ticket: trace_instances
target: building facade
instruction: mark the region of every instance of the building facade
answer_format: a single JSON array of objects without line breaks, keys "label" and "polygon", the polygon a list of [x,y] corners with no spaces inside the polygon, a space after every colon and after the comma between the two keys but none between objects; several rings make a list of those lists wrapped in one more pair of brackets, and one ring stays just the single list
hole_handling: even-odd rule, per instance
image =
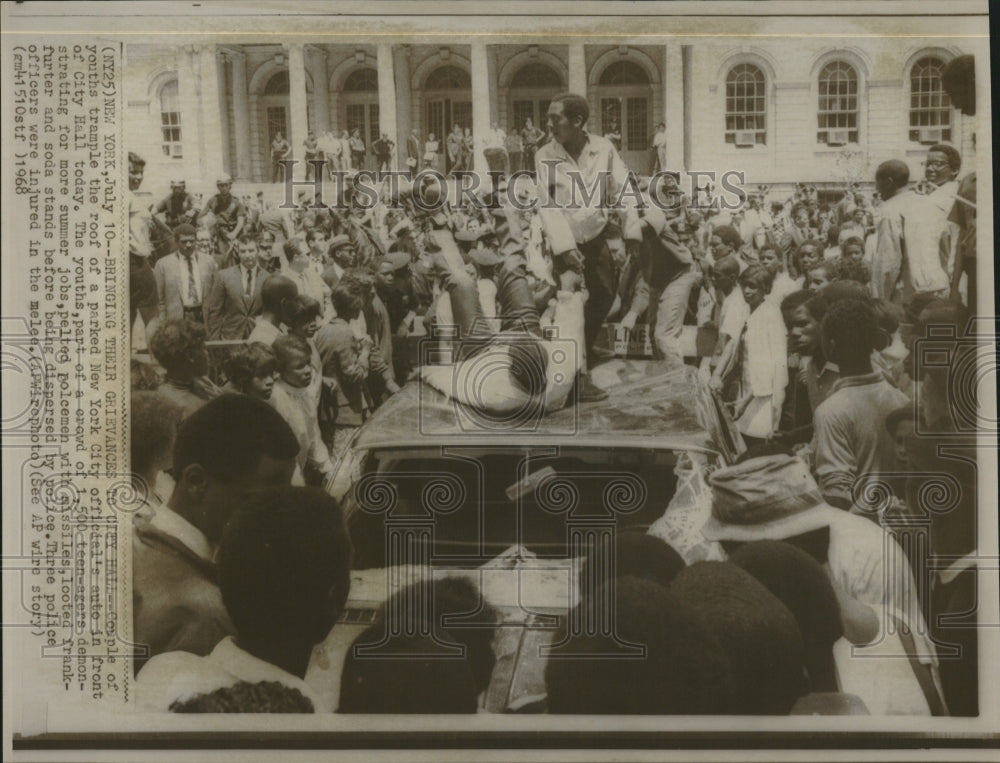
[{"label": "building facade", "polygon": [[[914,178],[923,176],[922,160],[929,145],[948,140],[969,160],[975,152],[974,121],[952,108],[939,77],[945,63],[964,51],[954,45],[913,38],[852,38],[848,46],[820,37],[755,38],[751,46],[735,38],[706,38],[687,43],[667,38],[663,44],[491,44],[489,40],[427,44],[346,44],[132,45],[127,52],[127,144],[147,159],[147,174],[158,178],[185,177],[193,188],[211,191],[212,177],[225,172],[247,185],[271,180],[270,145],[278,131],[290,141],[294,158],[302,159],[307,131],[341,133],[359,128],[368,146],[384,131],[396,142],[395,165],[405,167],[407,136],[416,128],[421,146],[432,131],[441,141],[456,123],[482,137],[493,124],[519,130],[528,116],[543,128],[550,97],[563,90],[585,94],[591,106],[589,130],[603,134],[617,126],[626,163],[642,174],[653,168],[652,137],[658,124],[665,123],[667,164],[670,169],[708,171],[742,170],[747,186],[764,185],[776,190],[806,182],[833,189],[850,182],[871,183],[876,165],[892,157],[907,160]],[[481,140],[476,141],[476,168],[484,168]]]}]

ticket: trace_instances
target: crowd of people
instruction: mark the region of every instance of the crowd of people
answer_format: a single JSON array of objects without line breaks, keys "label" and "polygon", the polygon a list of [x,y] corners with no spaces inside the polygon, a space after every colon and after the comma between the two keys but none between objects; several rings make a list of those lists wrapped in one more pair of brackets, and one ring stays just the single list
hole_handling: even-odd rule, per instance
[{"label": "crowd of people", "polygon": [[[360,127],[339,132],[327,131],[319,135],[314,131],[309,131],[300,151],[296,152],[281,132],[276,132],[270,146],[271,168],[271,183],[277,183],[285,181],[286,162],[294,160],[304,162],[306,180],[313,178],[317,167],[331,178],[338,172],[374,171],[379,174],[395,169],[394,155],[396,144],[385,131],[368,145]],[[418,128],[413,129],[406,140],[405,168],[414,173],[422,169],[431,169],[449,176],[473,169],[473,159],[477,145],[471,129],[456,122],[444,137],[430,131],[422,142]],[[535,125],[530,117],[519,127],[508,132],[495,122],[480,141],[490,171],[503,171],[507,175],[523,170],[534,173],[534,152],[552,137]]]},{"label": "crowd of people", "polygon": [[[536,149],[538,183],[490,189],[476,202],[428,209],[412,200],[448,194],[436,181],[383,189],[379,204],[368,210],[349,192],[340,206],[319,205],[305,193],[296,209],[251,208],[232,195],[228,177],[201,211],[181,199],[183,183],[155,208],[132,204],[132,321],[140,314],[154,363],[133,363],[133,468],[151,508],[136,527],[134,566],[136,641],[151,648],[138,680],[164,709],[180,711],[288,707],[332,710],[306,674],[314,647],[329,635],[349,593],[350,544],[329,485],[357,430],[380,404],[417,378],[462,403],[502,415],[538,398],[549,411],[575,401],[598,404],[608,394],[591,382],[589,370],[611,356],[600,340],[609,323],[648,328],[656,360],[692,365],[728,407],[748,449],[736,464],[711,472],[712,517],[700,532],[726,549],[727,562],[685,559],[663,541],[626,538],[613,591],[621,638],[649,646],[645,661],[593,660],[597,642],[570,638],[568,652],[589,656],[585,671],[575,659],[550,660],[546,673],[549,713],[809,713],[830,692],[853,695],[870,713],[976,714],[976,628],[947,627],[947,616],[975,611],[975,464],[939,454],[938,442],[961,443],[965,429],[948,369],[970,343],[965,328],[975,304],[975,182],[951,144],[928,149],[925,178],[914,187],[901,160],[879,164],[873,195],[850,187],[833,203],[805,184],[780,201],[760,188],[738,212],[699,209],[677,188],[639,183],[640,194],[622,207],[569,208],[570,174],[579,171],[588,187],[597,172],[611,168],[611,185],[624,188],[630,176],[611,140],[586,133],[587,100],[569,93],[553,97],[548,116],[551,139]],[[390,642],[381,658],[345,659],[337,679],[340,712],[475,712],[492,664],[488,637],[469,647],[462,661],[435,659],[439,638]],[[407,340],[420,327],[457,326],[448,365],[424,364]],[[909,660],[873,659],[865,677],[851,681],[837,649],[887,644],[892,634]],[[948,474],[960,488],[949,511],[927,511],[921,480],[929,473]],[[702,358],[685,357],[680,335],[687,324],[715,336],[715,347]],[[953,363],[922,363],[927,327],[943,327],[932,341]],[[580,349],[574,358],[550,350],[548,325]],[[481,624],[450,633],[450,641],[482,637]],[[142,160],[129,155],[132,190],[142,181]],[[476,590],[439,595],[463,612],[453,598],[479,600]],[[208,342],[225,349],[211,375]],[[386,609],[360,643],[375,642]],[[677,201],[666,208],[648,202],[657,192]],[[511,205],[512,195],[556,204]],[[913,533],[930,527],[927,544],[912,542]],[[393,650],[426,658],[393,660]]]}]

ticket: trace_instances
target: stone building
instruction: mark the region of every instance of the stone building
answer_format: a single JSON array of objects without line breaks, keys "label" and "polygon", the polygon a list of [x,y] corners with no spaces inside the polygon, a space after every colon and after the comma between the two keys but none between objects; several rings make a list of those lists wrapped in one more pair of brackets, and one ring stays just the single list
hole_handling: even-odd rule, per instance
[{"label": "stone building", "polygon": [[[530,117],[543,127],[549,99],[564,89],[585,94],[591,104],[590,130],[603,134],[617,121],[625,160],[638,172],[650,171],[652,136],[658,123],[666,124],[668,167],[679,170],[744,171],[747,185],[764,184],[777,191],[803,181],[834,190],[851,181],[871,183],[876,165],[889,158],[904,158],[919,178],[927,145],[950,140],[968,160],[975,152],[974,121],[951,107],[938,76],[945,62],[964,51],[947,40],[858,37],[846,41],[816,37],[754,38],[749,45],[736,38],[664,38],[663,44],[516,44],[455,38],[428,44],[369,43],[341,44],[131,45],[127,53],[127,144],[147,159],[150,178],[185,177],[193,188],[211,191],[211,178],[224,171],[245,185],[270,181],[270,143],[277,131],[289,138],[295,158],[301,158],[307,133],[360,129],[369,146],[383,130],[397,143],[395,163],[404,167],[406,138],[415,127],[422,145],[430,131],[441,137],[456,123],[482,137],[494,122],[509,130]],[[481,142],[477,140],[476,167],[484,167]]]}]

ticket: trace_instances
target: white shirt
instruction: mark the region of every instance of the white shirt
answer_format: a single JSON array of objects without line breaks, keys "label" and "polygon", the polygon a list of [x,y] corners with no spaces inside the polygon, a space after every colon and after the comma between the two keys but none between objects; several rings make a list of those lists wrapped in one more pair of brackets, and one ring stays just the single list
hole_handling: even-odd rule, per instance
[{"label": "white shirt", "polygon": [[[492,372],[497,368],[511,365],[509,347],[498,339],[495,343],[476,355],[453,366],[439,365],[427,365],[420,368],[422,379],[443,394],[464,404],[493,413],[506,413],[522,410],[529,401],[529,394],[512,383],[508,375]],[[538,340],[548,353],[544,407],[546,411],[558,410],[564,405],[582,365],[582,354],[573,348],[583,347],[583,298],[580,292],[558,292],[554,323],[560,330],[560,339],[553,341]]]},{"label": "white shirt", "polygon": [[[579,158],[574,160],[557,140],[553,140],[538,149],[535,159],[538,174],[539,212],[549,242],[554,254],[562,254],[594,239],[603,231],[610,214],[609,205],[618,201],[619,195],[626,214],[625,239],[641,240],[642,236],[633,193],[621,194],[629,176],[629,171],[611,142],[605,138],[588,133]],[[603,200],[600,188],[601,173],[607,173],[606,194]],[[563,227],[567,224],[573,237],[566,241]],[[593,199],[585,204],[585,197],[593,191]],[[578,180],[572,179],[578,172]]]},{"label": "white shirt", "polygon": [[303,680],[272,664],[259,659],[237,646],[232,637],[225,637],[205,658],[183,651],[168,652],[153,657],[140,671],[136,678],[136,695],[139,708],[148,712],[168,712],[172,702],[188,700],[198,694],[209,693],[245,681],[250,683],[277,682],[299,691],[311,701],[317,713],[330,712],[326,704]]},{"label": "white shirt", "polygon": [[247,292],[247,276],[250,275],[249,294],[252,297],[255,288],[258,270],[256,266],[248,269],[241,265],[239,267],[240,272],[241,286],[245,295]]},{"label": "white shirt", "polygon": [[179,514],[165,505],[158,505],[150,509],[149,525],[163,533],[172,537],[180,542],[201,559],[211,562],[214,556],[215,548],[203,533]]},{"label": "white shirt", "polygon": [[742,330],[750,311],[748,306],[739,287],[735,287],[725,298],[722,303],[719,316],[719,335],[727,335],[732,339],[739,339]]},{"label": "white shirt", "polygon": [[[201,270],[199,266],[199,255],[196,251],[189,259],[178,253],[174,255],[177,259],[179,293],[184,307],[200,307],[203,303],[203,288]],[[194,276],[196,300],[192,300],[190,293],[190,275],[193,269]]]},{"label": "white shirt", "polygon": [[803,278],[793,279],[786,272],[782,271],[775,276],[771,290],[766,298],[780,308],[781,303],[786,296],[803,288]]}]

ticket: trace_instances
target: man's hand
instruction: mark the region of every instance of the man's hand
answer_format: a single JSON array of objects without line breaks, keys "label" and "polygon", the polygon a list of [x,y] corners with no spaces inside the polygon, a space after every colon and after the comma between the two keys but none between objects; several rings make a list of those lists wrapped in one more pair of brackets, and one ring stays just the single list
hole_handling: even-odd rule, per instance
[{"label": "man's hand", "polygon": [[582,253],[577,249],[571,249],[560,255],[566,267],[582,274],[584,266],[584,259]]},{"label": "man's hand", "polygon": [[574,270],[566,270],[559,274],[560,288],[564,291],[571,291],[569,292],[579,291],[583,286],[583,281],[582,274]]},{"label": "man's hand", "polygon": [[623,318],[621,322],[621,326],[622,326],[630,331],[634,329],[636,321],[638,316],[632,312],[628,312]]},{"label": "man's hand", "polygon": [[723,383],[722,379],[717,376],[713,374],[713,376],[709,379],[708,384],[709,389],[714,392],[721,392],[723,387]]},{"label": "man's hand", "polygon": [[394,380],[388,379],[385,384],[386,390],[389,395],[393,395],[400,391],[400,387]]}]

